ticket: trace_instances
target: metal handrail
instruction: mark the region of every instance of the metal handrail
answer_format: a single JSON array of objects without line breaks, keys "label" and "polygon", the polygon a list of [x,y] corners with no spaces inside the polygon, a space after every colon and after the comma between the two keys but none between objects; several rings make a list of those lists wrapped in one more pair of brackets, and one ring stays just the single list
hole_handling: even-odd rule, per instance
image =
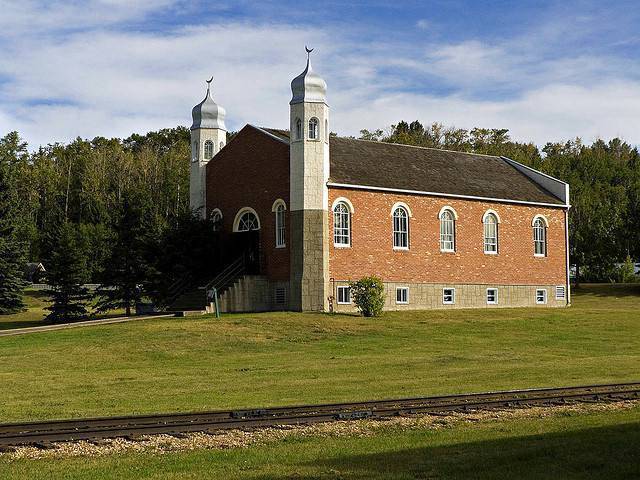
[{"label": "metal handrail", "polygon": [[237,259],[222,270],[215,278],[205,285],[204,289],[208,291],[213,288],[220,289],[227,281],[236,276],[240,273],[245,270],[245,255],[242,255]]},{"label": "metal handrail", "polygon": [[185,275],[172,283],[169,287],[167,292],[169,296],[166,302],[165,301],[166,305],[170,305],[181,295],[188,289],[191,283],[191,279],[189,275]]}]

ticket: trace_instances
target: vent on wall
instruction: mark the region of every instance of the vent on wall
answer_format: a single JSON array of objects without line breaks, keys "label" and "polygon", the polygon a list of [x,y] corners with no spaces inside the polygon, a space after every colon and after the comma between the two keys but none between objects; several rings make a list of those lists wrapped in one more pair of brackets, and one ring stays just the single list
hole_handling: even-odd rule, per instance
[{"label": "vent on wall", "polygon": [[283,287],[277,287],[276,289],[275,287],[274,298],[274,303],[277,305],[281,306],[285,305],[286,301],[286,289]]},{"label": "vent on wall", "polygon": [[556,300],[562,300],[566,298],[566,289],[564,285],[560,286],[556,286]]}]

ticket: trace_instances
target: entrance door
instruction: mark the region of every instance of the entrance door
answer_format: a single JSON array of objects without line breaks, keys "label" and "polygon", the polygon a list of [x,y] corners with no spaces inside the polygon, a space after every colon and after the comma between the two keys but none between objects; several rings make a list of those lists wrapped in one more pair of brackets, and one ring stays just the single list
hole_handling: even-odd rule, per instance
[{"label": "entrance door", "polygon": [[234,233],[232,240],[232,249],[235,253],[234,258],[244,256],[246,264],[247,273],[254,274],[260,273],[260,239],[259,232],[260,226],[257,216],[251,211],[246,211],[239,218],[236,231]]}]

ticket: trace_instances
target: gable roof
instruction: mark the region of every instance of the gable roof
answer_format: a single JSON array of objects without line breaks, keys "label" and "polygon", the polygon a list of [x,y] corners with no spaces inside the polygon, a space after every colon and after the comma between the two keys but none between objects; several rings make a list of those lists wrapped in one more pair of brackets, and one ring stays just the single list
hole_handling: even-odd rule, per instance
[{"label": "gable roof", "polygon": [[[562,206],[565,202],[544,188],[541,182],[536,182],[512,161],[501,157],[405,145],[332,136],[330,140],[330,184],[337,186],[353,186],[407,192],[429,193],[435,195],[473,197],[548,204]],[[284,142],[289,142],[289,132],[285,130],[260,128],[265,132]]]}]

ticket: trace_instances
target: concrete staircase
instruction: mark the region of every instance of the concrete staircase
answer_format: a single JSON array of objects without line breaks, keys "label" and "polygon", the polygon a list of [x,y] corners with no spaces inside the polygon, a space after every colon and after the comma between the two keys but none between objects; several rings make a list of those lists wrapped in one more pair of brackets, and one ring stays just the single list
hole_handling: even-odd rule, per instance
[{"label": "concrete staircase", "polygon": [[198,287],[186,291],[177,297],[169,306],[167,310],[171,312],[175,312],[180,316],[184,316],[192,314],[203,314],[207,312],[208,304],[206,290],[202,287]]},{"label": "concrete staircase", "polygon": [[246,266],[244,255],[223,269],[216,277],[205,285],[201,285],[196,287],[184,287],[180,293],[174,296],[166,311],[174,312],[179,316],[196,315],[214,312],[213,298],[212,294],[216,291],[219,298],[245,274]]}]

